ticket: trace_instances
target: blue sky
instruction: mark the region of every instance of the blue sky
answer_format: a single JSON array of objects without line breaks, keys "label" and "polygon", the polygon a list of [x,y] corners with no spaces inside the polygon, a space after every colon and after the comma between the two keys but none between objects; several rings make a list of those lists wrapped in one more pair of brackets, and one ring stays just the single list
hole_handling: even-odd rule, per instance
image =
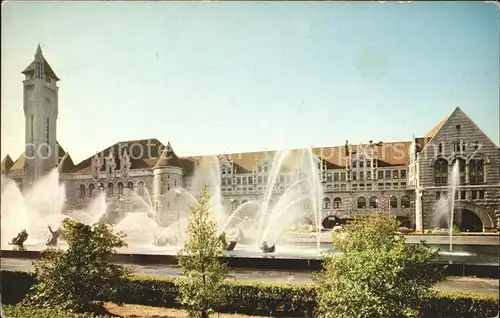
[{"label": "blue sky", "polygon": [[375,3],[305,2],[198,2],[8,2],[2,4],[1,152],[16,157],[24,150],[24,117],[22,107],[22,71],[32,60],[37,44],[41,44],[46,58],[60,78],[58,139],[77,162],[120,140],[157,138],[164,142],[169,141],[180,156],[323,145],[342,145],[347,139],[353,143],[384,140],[410,140],[413,134],[422,135],[459,105],[498,145],[499,139],[499,11],[495,5],[481,2]]}]

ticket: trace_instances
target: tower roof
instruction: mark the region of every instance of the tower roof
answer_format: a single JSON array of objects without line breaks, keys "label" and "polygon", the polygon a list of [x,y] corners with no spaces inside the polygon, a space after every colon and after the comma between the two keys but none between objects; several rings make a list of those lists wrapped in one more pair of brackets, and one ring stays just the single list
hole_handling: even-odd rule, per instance
[{"label": "tower roof", "polygon": [[55,79],[56,81],[60,80],[51,67],[43,55],[40,45],[38,45],[37,48],[35,55],[35,58],[22,73],[22,74],[26,75],[30,75],[34,74],[35,70],[35,62],[38,57],[40,57],[44,62],[44,73],[50,77]]}]

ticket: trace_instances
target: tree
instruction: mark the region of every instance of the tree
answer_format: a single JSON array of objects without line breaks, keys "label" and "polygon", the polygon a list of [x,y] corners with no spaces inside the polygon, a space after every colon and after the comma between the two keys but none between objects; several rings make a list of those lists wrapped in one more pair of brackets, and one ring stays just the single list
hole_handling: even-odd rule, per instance
[{"label": "tree", "polygon": [[380,214],[356,220],[352,223],[345,226],[343,230],[333,234],[333,246],[343,253],[325,256],[323,269],[315,278],[317,289],[318,316],[323,317],[400,317],[415,314],[418,310],[422,300],[431,295],[433,286],[444,278],[442,267],[435,262],[439,252],[431,250],[425,243],[411,245],[406,243],[403,235],[397,234],[398,222],[393,218]]},{"label": "tree", "polygon": [[191,317],[199,317],[206,318],[218,305],[222,304],[225,300],[224,290],[222,284],[224,280],[227,269],[225,265],[220,262],[219,257],[222,253],[224,246],[219,231],[217,222],[212,213],[211,208],[209,190],[205,187],[202,191],[200,199],[196,208],[190,216],[188,227],[188,238],[184,244],[184,248],[179,252],[178,256],[179,264],[181,268],[181,276],[178,281],[179,289],[179,301],[187,310]]},{"label": "tree", "polygon": [[32,306],[53,307],[76,312],[95,311],[102,308],[103,302],[112,299],[117,290],[119,278],[130,271],[122,265],[113,264],[110,260],[110,256],[114,253],[116,248],[125,246],[124,233],[114,233],[111,228],[103,224],[86,225],[70,219],[64,219],[62,223],[62,233],[68,245],[67,250],[57,249],[48,249],[42,252],[41,258],[34,261],[35,273],[37,280],[25,302]]}]

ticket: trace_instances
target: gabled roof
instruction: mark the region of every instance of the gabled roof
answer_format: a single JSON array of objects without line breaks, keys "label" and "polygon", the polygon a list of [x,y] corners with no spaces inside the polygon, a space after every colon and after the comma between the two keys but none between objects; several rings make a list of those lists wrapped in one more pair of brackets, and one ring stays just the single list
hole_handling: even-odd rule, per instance
[{"label": "gabled roof", "polygon": [[[263,151],[259,152],[236,153],[219,155],[193,157],[182,157],[181,161],[188,175],[192,175],[196,166],[197,160],[201,160],[205,157],[211,157],[216,156],[220,158],[223,157],[233,162],[237,173],[248,173],[253,171],[257,165],[258,161],[268,157],[273,158],[277,155],[278,151]],[[379,167],[390,166],[405,166],[409,164],[409,157],[411,141],[402,141],[400,142],[391,142],[383,143],[374,146],[374,156]],[[313,153],[326,164],[329,169],[345,169],[348,158],[345,152],[345,146],[326,146],[324,147],[316,147],[312,149]],[[294,167],[301,154],[304,149],[292,149],[290,155],[284,163],[284,170],[290,169]],[[350,151],[353,153],[362,149],[367,145],[349,145]]]},{"label": "gabled roof", "polygon": [[[16,160],[8,172],[15,172],[24,171],[25,159],[24,153],[22,153]],[[64,157],[66,153],[65,151],[59,143],[57,142],[58,149],[59,161]]]},{"label": "gabled roof", "polygon": [[180,159],[175,153],[172,148],[170,143],[169,142],[158,160],[155,165],[155,168],[164,167],[177,167],[184,168],[182,163]]},{"label": "gabled roof", "polygon": [[424,135],[425,138],[430,138],[434,137],[441,128],[443,126],[450,116],[448,116],[441,121]]},{"label": "gabled roof", "polygon": [[481,131],[484,136],[490,140],[490,142],[498,147],[498,145],[490,139],[488,135],[486,135],[478,125],[458,106],[451,112],[452,113],[448,116],[431,130],[426,135],[421,141],[423,141],[424,146],[420,148],[422,148],[422,151],[428,144],[432,143],[433,140],[439,132],[446,124],[446,123],[458,113],[460,113],[464,115],[470,122],[473,125],[480,131]]},{"label": "gabled roof", "polygon": [[59,172],[62,173],[71,173],[74,167],[74,164],[70,155],[68,154],[70,153],[65,153],[65,155],[60,160],[58,167]]},{"label": "gabled roof", "polygon": [[[153,168],[157,166],[162,167],[167,165],[170,166],[183,167],[182,162],[169,146],[165,147],[165,145],[155,138],[150,138],[148,139],[121,141],[114,144],[98,152],[98,155],[107,158],[111,152],[115,158],[115,162],[119,162],[119,157],[126,151],[130,157],[132,170]],[[93,155],[77,164],[72,171],[74,173],[81,173],[90,174],[92,167],[92,160],[95,155]],[[166,149],[167,151],[163,157],[162,154]]]},{"label": "gabled roof", "polygon": [[14,164],[14,163],[9,155],[5,155],[7,156],[2,160],[1,165],[1,173],[3,174],[9,171]]}]

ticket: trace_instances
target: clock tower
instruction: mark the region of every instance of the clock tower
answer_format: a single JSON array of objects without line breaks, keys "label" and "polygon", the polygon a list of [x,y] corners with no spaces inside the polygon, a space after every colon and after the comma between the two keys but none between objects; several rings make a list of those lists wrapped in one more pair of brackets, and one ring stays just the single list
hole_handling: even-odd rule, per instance
[{"label": "clock tower", "polygon": [[38,45],[33,62],[21,73],[25,75],[23,83],[24,90],[23,103],[25,118],[25,143],[24,184],[29,185],[52,170],[58,164],[59,154],[59,148],[57,144],[56,135],[58,112],[58,88],[57,83],[59,79],[48,63],[43,55],[40,45]]}]

